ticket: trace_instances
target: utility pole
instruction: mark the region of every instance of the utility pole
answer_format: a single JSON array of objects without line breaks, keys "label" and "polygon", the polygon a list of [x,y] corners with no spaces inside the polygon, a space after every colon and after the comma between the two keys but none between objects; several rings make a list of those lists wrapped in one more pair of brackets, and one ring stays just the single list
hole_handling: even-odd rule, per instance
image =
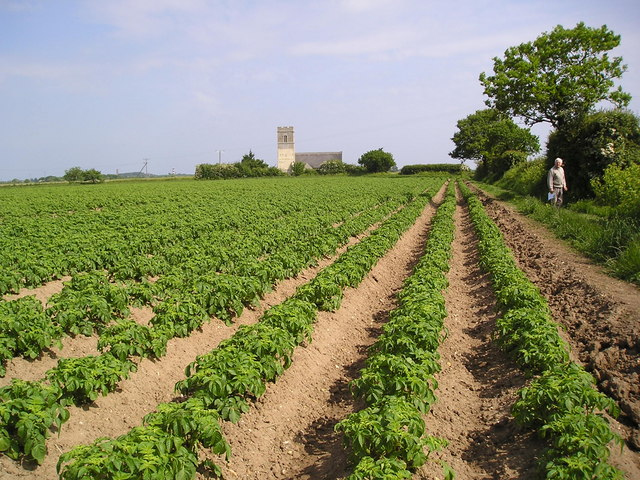
[{"label": "utility pole", "polygon": [[224,151],[225,150],[216,150],[216,151],[218,154],[218,163],[221,164],[221,156]]},{"label": "utility pole", "polygon": [[143,166],[138,174],[139,177],[142,174],[142,170],[146,171],[145,172],[145,176],[148,176],[147,166],[148,164],[148,159],[146,158],[145,157]]}]

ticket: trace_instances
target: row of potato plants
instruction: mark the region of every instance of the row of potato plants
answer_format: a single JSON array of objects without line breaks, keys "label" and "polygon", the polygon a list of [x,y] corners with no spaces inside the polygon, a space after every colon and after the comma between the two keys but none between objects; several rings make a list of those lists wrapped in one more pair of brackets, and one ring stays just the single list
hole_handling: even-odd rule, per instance
[{"label": "row of potato plants", "polygon": [[[443,293],[448,285],[447,275],[455,226],[453,220],[456,203],[453,181],[448,186],[445,198],[434,216],[423,254],[398,296],[398,306],[392,310],[380,336],[370,349],[366,365],[350,386],[354,395],[366,403],[366,408],[353,413],[336,425],[336,430],[343,432],[345,445],[349,448],[354,469],[348,480],[411,478],[413,472],[427,461],[430,453],[447,445],[446,440],[427,435],[423,415],[427,414],[436,399],[437,380],[435,376],[441,369],[437,349],[446,336],[444,321],[447,315]],[[453,472],[445,465],[446,478],[452,478]]]},{"label": "row of potato plants", "polygon": [[[270,288],[273,282],[294,275],[311,260],[332,252],[349,238],[384,216],[413,194],[408,190],[394,196],[378,197],[375,204],[358,203],[367,208],[345,216],[344,209],[336,208],[342,214],[325,218],[309,213],[299,204],[294,208],[280,203],[276,212],[266,209],[270,213],[279,215],[283,223],[277,221],[252,223],[250,235],[245,232],[234,240],[226,232],[222,235],[199,234],[199,243],[185,239],[194,235],[173,234],[179,241],[179,248],[171,242],[166,250],[131,257],[126,269],[112,266],[109,275],[111,282],[118,281],[119,285],[93,287],[106,281],[93,275],[82,281],[74,279],[73,284],[50,300],[49,316],[56,317],[50,323],[34,299],[20,299],[10,302],[0,301],[0,375],[4,375],[4,363],[15,356],[34,358],[44,349],[54,344],[63,333],[88,334],[91,329],[109,323],[109,305],[121,303],[124,292],[118,292],[116,288],[125,289],[134,305],[162,303],[170,295],[185,297],[181,292],[199,291],[209,316],[214,315],[228,321],[241,312],[244,305],[256,302],[259,295]],[[160,317],[164,314],[173,315],[182,308],[193,309],[191,305],[182,306],[182,302],[174,300],[165,308],[156,306]],[[145,277],[162,274],[161,282],[154,287]],[[29,314],[37,319],[39,328],[29,328]],[[162,258],[163,268],[149,267],[148,263]],[[233,219],[228,211],[226,221],[218,222],[228,226]],[[301,215],[294,218],[283,215],[291,210]],[[20,338],[20,333],[26,329],[30,332],[26,338]],[[304,208],[314,206],[304,203]],[[128,249],[116,249],[123,253]],[[62,333],[57,323],[62,324]],[[20,272],[20,261],[16,270]]]},{"label": "row of potato plants", "polygon": [[337,179],[331,182],[308,179],[294,182],[284,179],[225,182],[224,186],[185,181],[175,182],[148,182],[104,184],[88,189],[77,186],[54,186],[25,189],[1,189],[0,194],[0,295],[80,272],[101,269],[109,270],[118,279],[137,277],[161,272],[175,260],[198,248],[210,253],[217,247],[237,251],[236,259],[242,259],[247,249],[252,250],[252,243],[246,240],[256,235],[273,239],[272,248],[274,252],[289,239],[281,230],[292,223],[303,224],[303,231],[314,233],[316,229],[341,222],[356,214],[392,200],[402,202],[404,196],[419,191],[421,181],[387,182],[370,177],[359,179]]},{"label": "row of potato plants", "polygon": [[[275,281],[294,274],[320,256],[333,253],[348,237],[359,233],[396,205],[366,212],[321,235],[306,237],[309,242],[314,240],[319,244],[305,251],[298,249],[297,264],[287,260],[287,267],[275,268],[261,277],[236,277],[221,274],[198,278],[193,267],[187,268],[189,285],[175,281],[176,273],[170,281],[146,282],[147,296],[158,298],[161,294],[167,298],[154,306],[155,315],[150,326],[141,325],[126,317],[128,301],[126,287],[110,284],[105,274],[97,272],[76,275],[59,294],[53,296],[46,311],[51,317],[46,327],[55,331],[50,340],[58,338],[62,333],[90,335],[95,331],[99,333],[98,347],[103,353],[97,356],[60,360],[57,367],[46,372],[46,380],[39,382],[23,382],[14,378],[11,385],[0,389],[0,397],[4,402],[0,409],[0,451],[15,459],[25,456],[41,463],[46,453],[45,444],[49,428],[55,425],[58,430],[68,418],[67,405],[84,405],[115,390],[120,381],[137,368],[133,358],[159,358],[165,354],[168,340],[176,336],[185,337],[219,311],[210,309],[214,298],[215,306],[226,307],[232,303],[234,313],[240,314],[244,305],[250,302],[256,302]],[[21,304],[28,300],[32,310],[43,314],[41,304],[32,297],[24,297],[5,305]],[[21,334],[18,323],[13,321],[15,337],[5,335],[0,338],[19,338]],[[269,265],[274,267],[276,258],[287,258],[272,256]],[[39,351],[50,343],[41,342]],[[140,296],[141,284],[136,289],[136,295]],[[3,319],[2,325],[8,325],[10,319]]]},{"label": "row of potato plants", "polygon": [[[100,334],[99,347],[104,351],[103,355],[62,361],[58,368],[46,373],[50,384],[21,382],[16,379],[10,386],[0,390],[0,394],[6,401],[4,405],[4,434],[0,436],[0,450],[15,458],[23,456],[31,457],[41,462],[45,454],[44,444],[49,427],[62,419],[68,418],[68,413],[63,407],[71,403],[83,404],[94,400],[98,394],[107,394],[115,388],[119,380],[126,377],[135,367],[129,356],[164,356],[167,339],[173,336],[186,336],[208,318],[201,306],[194,300],[196,292],[189,288],[179,288],[176,281],[165,282],[161,280],[153,284],[146,282],[134,285],[137,296],[149,297],[149,290],[158,285],[157,291],[167,296],[166,292],[186,290],[192,297],[180,294],[178,301],[169,296],[168,301],[159,303],[153,308],[157,311],[150,327],[139,325],[127,318],[115,317],[116,323],[109,326],[98,314],[93,322],[79,329],[87,334],[92,324]],[[313,260],[313,255],[327,254],[336,248],[335,237],[343,242],[351,235],[358,233],[392,209],[396,208],[393,202],[353,216],[330,230],[328,243],[321,235],[307,235],[307,242],[317,241],[291,274],[293,274]],[[105,278],[93,274],[77,282],[75,277],[60,295],[77,299],[76,285],[94,286],[85,290],[86,297],[100,304],[98,290],[106,288],[111,297],[117,296],[112,291],[116,286],[105,284]],[[213,292],[219,299],[219,281],[215,286],[207,285],[208,289],[200,287],[209,298]],[[36,402],[24,401],[24,391],[29,391]],[[274,269],[276,281],[284,277],[279,276],[286,268]],[[185,270],[193,277],[197,269],[190,264]],[[403,202],[411,199],[413,194],[404,193]],[[274,255],[269,260],[273,266],[278,256]],[[63,309],[57,309],[58,314],[67,317]],[[290,269],[292,265],[290,259],[286,267]],[[301,258],[300,249],[296,258]],[[29,428],[21,428],[24,423]],[[219,275],[213,279],[224,277]]]},{"label": "row of potato plants", "polygon": [[[255,304],[274,282],[292,276],[318,258],[332,253],[350,237],[359,233],[398,205],[392,203],[362,213],[336,227],[306,235],[302,241],[291,240],[280,251],[260,259],[244,256],[241,261],[230,261],[224,250],[217,249],[216,254],[205,257],[192,257],[179,263],[156,283],[142,281],[110,283],[110,279],[101,272],[80,273],[67,282],[63,291],[49,299],[46,311],[33,296],[0,302],[0,377],[5,374],[4,363],[14,357],[37,358],[43,350],[57,344],[63,334],[78,335],[90,335],[95,331],[99,332],[115,320],[126,317],[129,305],[155,305],[155,325],[170,323],[172,318],[187,313],[193,319],[198,303],[201,314],[195,323],[201,323],[212,315],[229,322],[232,317],[240,314],[245,305]],[[192,330],[190,324],[180,328],[175,324],[178,335],[185,336]],[[167,331],[155,336],[152,343],[156,344],[167,336]],[[141,329],[134,327],[134,335],[142,335]],[[294,224],[294,230],[300,232],[305,230]],[[191,302],[185,302],[184,296],[189,294]],[[159,349],[154,345],[152,352]]]},{"label": "row of potato plants", "polygon": [[[362,241],[350,247],[333,263],[324,269],[308,283],[298,288],[294,295],[266,312],[257,324],[240,327],[232,337],[222,342],[208,354],[200,356],[185,369],[186,378],[176,384],[175,389],[183,396],[180,402],[160,404],[155,412],[145,416],[142,425],[115,439],[102,438],[89,445],[79,446],[61,456],[57,466],[60,479],[67,480],[93,478],[114,479],[119,478],[136,479],[193,478],[199,467],[205,468],[215,475],[221,475],[221,469],[210,460],[199,461],[198,450],[203,447],[216,454],[230,455],[230,448],[220,432],[219,420],[239,421],[240,415],[249,409],[251,403],[265,392],[267,383],[275,381],[290,365],[294,348],[306,342],[310,342],[317,311],[338,309],[342,296],[337,292],[348,286],[356,286],[380,257],[394,245],[402,233],[411,226],[431,197],[424,193],[393,215]],[[359,272],[346,278],[344,272]]]},{"label": "row of potato plants", "polygon": [[569,347],[558,334],[558,324],[554,322],[547,302],[538,289],[519,268],[510,249],[506,246],[501,231],[486,213],[481,202],[464,183],[459,185],[467,202],[471,218],[478,236],[481,266],[490,274],[501,316],[497,321],[495,336],[499,345],[514,358],[518,365],[534,379],[519,392],[519,398],[511,409],[516,421],[525,426],[536,429],[541,437],[547,440],[548,447],[541,462],[541,470],[547,479],[622,479],[623,473],[608,463],[610,452],[608,446],[613,440],[623,446],[620,437],[611,431],[605,412],[615,417],[619,414],[619,408],[613,400],[595,389],[595,379],[580,366],[569,359]]}]

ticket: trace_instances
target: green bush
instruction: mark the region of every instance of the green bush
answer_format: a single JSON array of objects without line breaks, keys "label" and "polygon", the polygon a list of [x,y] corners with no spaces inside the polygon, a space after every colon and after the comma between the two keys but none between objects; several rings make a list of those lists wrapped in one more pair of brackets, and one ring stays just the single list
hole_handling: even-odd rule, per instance
[{"label": "green bush", "polygon": [[293,162],[290,167],[291,175],[295,176],[299,176],[305,173],[306,165],[302,162]]},{"label": "green bush", "polygon": [[338,160],[329,160],[321,165],[317,170],[319,174],[324,175],[338,174],[345,173],[346,171],[345,165],[342,161]]},{"label": "green bush", "polygon": [[565,169],[570,190],[574,198],[591,198],[595,195],[591,184],[594,179],[602,177],[609,166],[616,164],[623,168],[635,163],[640,163],[640,128],[638,116],[629,111],[624,110],[600,111],[587,116],[582,120],[552,133],[549,137],[547,148],[547,169],[552,166],[556,157],[565,159]]},{"label": "green bush", "polygon": [[284,174],[278,168],[274,167],[254,167],[242,162],[232,164],[197,164],[194,179],[204,179],[209,180],[239,178],[273,176],[279,176]]},{"label": "green bush", "polygon": [[465,173],[470,171],[466,165],[458,164],[417,164],[413,165],[407,165],[402,167],[399,173],[401,175],[412,175],[424,172],[444,172],[452,174],[458,174]]},{"label": "green bush", "polygon": [[[541,182],[546,182],[546,167],[544,157],[540,157],[533,160],[518,163],[505,172],[504,176],[496,184],[496,185],[522,195],[539,196],[542,192],[540,186]],[[547,191],[543,183],[543,191]]]},{"label": "green bush", "polygon": [[615,164],[610,165],[605,169],[603,177],[598,179],[592,180],[591,184],[597,199],[601,204],[615,207],[622,212],[633,215],[640,216],[640,163],[633,163],[625,168]]}]

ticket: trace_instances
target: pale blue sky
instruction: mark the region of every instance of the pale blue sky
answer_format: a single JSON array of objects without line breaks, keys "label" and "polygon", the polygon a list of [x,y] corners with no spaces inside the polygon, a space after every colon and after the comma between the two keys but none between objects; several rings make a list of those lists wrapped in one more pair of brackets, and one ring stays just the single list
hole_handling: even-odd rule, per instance
[{"label": "pale blue sky", "polygon": [[[139,171],[147,158],[149,173],[193,173],[197,163],[217,163],[220,149],[223,163],[239,161],[250,149],[269,164],[276,165],[276,126],[295,126],[297,152],[343,151],[343,160],[354,165],[362,153],[379,147],[393,154],[398,165],[448,162],[457,121],[485,106],[478,74],[492,71],[492,57],[502,56],[506,48],[530,41],[559,24],[569,29],[580,21],[596,28],[604,24],[622,37],[622,45],[611,54],[622,56],[628,68],[620,83],[634,98],[630,107],[637,114],[640,107],[640,3],[635,0],[491,0],[487,1],[367,0],[0,0],[0,180],[63,174],[68,167],[96,168],[104,173]],[[544,144],[548,128],[534,128]]]}]

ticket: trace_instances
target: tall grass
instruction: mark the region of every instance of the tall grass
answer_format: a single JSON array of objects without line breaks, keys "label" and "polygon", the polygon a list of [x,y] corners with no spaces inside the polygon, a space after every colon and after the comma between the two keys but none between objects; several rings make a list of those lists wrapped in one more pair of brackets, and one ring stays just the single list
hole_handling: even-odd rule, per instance
[{"label": "tall grass", "polygon": [[607,268],[612,275],[627,281],[640,285],[640,219],[613,213],[611,209],[603,209],[584,201],[565,208],[557,208],[530,196],[519,196],[492,185],[482,184],[481,188],[500,198],[514,204],[520,212],[543,224],[558,237],[569,242],[576,250]]}]

